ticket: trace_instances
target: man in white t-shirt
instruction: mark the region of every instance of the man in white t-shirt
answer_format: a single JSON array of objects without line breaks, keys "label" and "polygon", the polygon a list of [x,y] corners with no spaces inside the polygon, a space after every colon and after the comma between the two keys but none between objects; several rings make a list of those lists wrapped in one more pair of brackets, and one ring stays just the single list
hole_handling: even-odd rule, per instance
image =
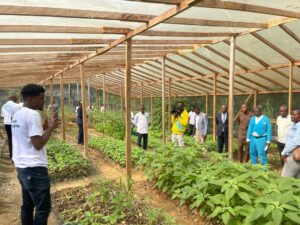
[{"label": "man in white t-shirt", "polygon": [[143,140],[143,149],[146,150],[147,150],[148,140],[148,135],[149,117],[149,113],[145,112],[145,107],[146,106],[142,105],[140,107],[140,112],[135,115],[133,123],[137,128],[137,132],[138,138],[137,144],[140,148],[141,146],[142,138]]},{"label": "man in white t-shirt", "polygon": [[[45,91],[43,87],[35,84],[29,84],[24,86],[21,92],[24,101],[24,105],[20,110],[16,112],[12,119],[13,158],[14,163],[17,169],[18,174],[18,178],[22,188],[22,198],[23,202],[21,208],[21,219],[22,225],[47,225],[48,216],[51,210],[50,185],[50,181],[48,173],[48,163],[45,146],[54,130],[58,127],[58,122],[57,118],[54,118],[49,122],[47,130],[43,130],[41,115],[37,110],[43,110],[45,99]],[[35,216],[32,215],[35,210]]]},{"label": "man in white t-shirt", "polygon": [[195,108],[196,107],[192,106],[190,111],[188,115],[189,115],[189,135],[192,135],[190,136],[194,135],[195,127],[196,117]]},{"label": "man in white t-shirt", "polygon": [[290,114],[289,115],[287,106],[284,105],[279,108],[279,115],[277,118],[277,123],[276,121],[277,129],[277,146],[279,153],[279,155],[281,160],[281,164],[282,168],[284,166],[284,162],[282,158],[281,154],[285,146],[287,134],[289,130],[289,129],[292,125],[292,122]]},{"label": "man in white t-shirt", "polygon": [[12,159],[12,141],[11,124],[11,120],[15,110],[17,108],[18,104],[16,103],[17,99],[17,97],[15,96],[10,96],[7,102],[2,106],[1,111],[1,116],[3,119],[3,121],[5,128],[6,131],[9,148],[9,158]]}]

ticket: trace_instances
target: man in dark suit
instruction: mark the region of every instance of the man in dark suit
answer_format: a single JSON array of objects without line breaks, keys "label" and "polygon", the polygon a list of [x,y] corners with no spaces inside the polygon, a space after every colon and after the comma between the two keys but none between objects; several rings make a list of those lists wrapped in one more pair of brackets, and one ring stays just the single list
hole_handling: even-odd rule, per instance
[{"label": "man in dark suit", "polygon": [[223,152],[223,148],[225,144],[225,151],[228,152],[228,116],[227,107],[226,105],[222,105],[221,108],[221,113],[217,114],[216,121],[217,128],[218,146],[218,152],[221,153]]}]

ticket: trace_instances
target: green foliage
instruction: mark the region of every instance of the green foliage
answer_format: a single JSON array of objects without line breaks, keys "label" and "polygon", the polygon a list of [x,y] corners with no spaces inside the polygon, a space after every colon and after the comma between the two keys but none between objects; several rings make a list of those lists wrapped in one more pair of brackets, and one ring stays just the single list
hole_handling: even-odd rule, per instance
[{"label": "green foliage", "polygon": [[145,172],[149,179],[155,181],[155,186],[175,198],[180,200],[180,204],[188,204],[192,209],[195,208],[199,209],[201,215],[207,215],[209,218],[219,220],[226,224],[250,224],[248,225],[282,224],[286,225],[293,224],[300,224],[300,181],[295,179],[282,178],[272,172],[268,171],[263,166],[253,166],[249,164],[238,164],[230,161],[225,157],[221,156],[217,157],[215,152],[209,153],[204,153],[192,147],[178,148],[167,146],[154,151],[145,153],[138,164],[145,169]]},{"label": "green foliage", "polygon": [[[89,146],[102,152],[112,159],[117,162],[122,166],[126,166],[126,159],[125,146],[124,141],[118,140],[111,137],[103,136],[104,137],[100,137],[92,138],[89,142]],[[144,154],[144,150],[138,147],[134,146],[132,146],[132,150],[131,155],[133,163],[136,163],[140,157]]]},{"label": "green foliage", "polygon": [[49,174],[53,180],[64,180],[74,178],[78,178],[86,176],[90,173],[90,164],[88,160],[84,159],[80,153],[72,146],[62,141],[54,140],[50,140],[47,145],[47,153],[49,164]]},{"label": "green foliage", "polygon": [[126,191],[125,186],[120,183],[103,179],[95,184],[91,184],[85,187],[77,188],[54,194],[54,198],[58,200],[57,207],[60,212],[61,217],[65,225],[73,225],[77,224],[84,225],[105,225],[103,224],[111,225],[115,224],[158,225],[168,224],[169,225],[176,224],[174,219],[159,209],[151,208],[141,200],[134,197],[133,193]]},{"label": "green foliage", "polygon": [[119,112],[101,112],[97,110],[96,110],[92,112],[91,116],[93,123],[94,121],[96,131],[100,132],[118,139],[123,140],[125,136],[125,125],[124,118],[122,118],[123,113]]}]

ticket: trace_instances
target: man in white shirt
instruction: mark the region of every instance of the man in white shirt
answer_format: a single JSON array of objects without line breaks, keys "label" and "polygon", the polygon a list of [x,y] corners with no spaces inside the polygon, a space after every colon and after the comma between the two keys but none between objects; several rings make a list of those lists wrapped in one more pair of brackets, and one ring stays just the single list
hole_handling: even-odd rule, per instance
[{"label": "man in white shirt", "polygon": [[7,102],[2,106],[1,111],[1,116],[3,119],[4,124],[7,136],[8,143],[9,147],[9,158],[12,159],[12,140],[11,125],[11,121],[15,108],[17,108],[18,104],[16,103],[17,99],[17,97],[15,96],[10,96]]},{"label": "man in white shirt", "polygon": [[143,140],[143,149],[146,150],[147,150],[148,140],[148,136],[149,118],[149,113],[145,112],[145,107],[146,106],[142,105],[140,107],[140,112],[135,115],[133,124],[137,127],[137,131],[138,139],[137,144],[140,148],[141,146],[142,138]]},{"label": "man in white shirt", "polygon": [[192,135],[190,136],[194,135],[195,127],[196,116],[195,109],[195,108],[196,107],[192,106],[190,111],[188,115],[189,115],[189,135]]},{"label": "man in white shirt", "polygon": [[289,129],[292,125],[292,122],[290,114],[288,112],[288,107],[284,105],[279,108],[279,115],[277,118],[277,123],[276,121],[277,129],[277,146],[279,153],[279,155],[281,160],[281,164],[282,168],[284,166],[284,162],[282,158],[281,154],[285,146],[287,134],[289,130]]},{"label": "man in white shirt", "polygon": [[[42,125],[42,120],[38,110],[43,110],[45,99],[45,91],[43,87],[35,84],[29,84],[24,86],[21,92],[24,102],[23,107],[14,114],[12,121],[13,156],[13,160],[18,172],[18,178],[22,188],[22,198],[23,202],[21,208],[21,219],[22,225],[47,225],[48,216],[51,209],[50,186],[50,181],[48,173],[48,163],[45,146],[54,130],[58,127],[58,122],[57,118],[52,118],[48,125],[48,129],[44,131]],[[35,210],[35,216],[32,215]]]}]

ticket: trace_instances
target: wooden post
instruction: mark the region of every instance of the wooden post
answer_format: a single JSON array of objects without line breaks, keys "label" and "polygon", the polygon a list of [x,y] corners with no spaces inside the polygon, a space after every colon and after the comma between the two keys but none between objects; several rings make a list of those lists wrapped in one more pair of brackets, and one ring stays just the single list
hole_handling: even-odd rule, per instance
[{"label": "wooden post", "polygon": [[169,88],[168,92],[169,90],[168,97],[168,131],[170,134],[171,128],[171,78],[169,78]]},{"label": "wooden post", "polygon": [[[126,132],[125,136],[126,156],[126,163],[127,179],[131,180],[132,178],[132,172],[131,151],[131,64],[132,44],[132,40],[128,39],[126,43],[126,52],[125,79],[125,122]],[[128,185],[128,189],[131,189],[131,185]]]},{"label": "wooden post", "polygon": [[53,79],[50,79],[50,115],[52,119],[54,116],[54,109],[53,105],[54,107],[53,101],[54,103],[53,92]]},{"label": "wooden post", "polygon": [[141,88],[140,92],[141,90],[140,95],[140,105],[144,104],[143,103],[143,84],[141,81]]},{"label": "wooden post", "polygon": [[216,86],[217,80],[217,76],[218,75],[214,74],[213,83],[213,141],[216,141],[216,100],[217,100],[216,90],[217,84]]},{"label": "wooden post", "polygon": [[61,74],[60,77],[60,100],[61,116],[61,123],[62,133],[62,137],[65,142],[66,139],[66,133],[65,120],[64,103],[64,91],[63,78],[63,74]]},{"label": "wooden post", "polygon": [[120,93],[120,102],[121,112],[124,112],[123,99],[123,93],[122,88],[121,86]]},{"label": "wooden post", "polygon": [[166,137],[165,120],[165,57],[163,57],[162,60],[162,79],[161,77],[162,83],[162,97],[161,95],[162,101],[162,113],[161,111],[162,115],[162,143],[165,144],[166,142]]},{"label": "wooden post", "polygon": [[150,100],[150,117],[151,123],[152,125],[153,117],[153,96],[151,93]]},{"label": "wooden post", "polygon": [[209,101],[209,95],[210,94],[206,93],[205,105],[206,113],[207,117],[208,115]]},{"label": "wooden post", "polygon": [[257,105],[257,91],[254,92],[253,106],[254,107],[258,106]]},{"label": "wooden post", "polygon": [[77,104],[78,104],[80,99],[79,94],[79,84],[77,81],[77,83],[76,89],[77,87],[76,91],[77,99]]},{"label": "wooden post", "polygon": [[232,160],[233,158],[233,141],[234,137],[233,133],[234,123],[234,83],[235,63],[235,49],[236,41],[235,37],[231,37],[230,42],[230,59],[229,78],[229,96],[228,115],[228,120],[229,124],[228,129],[228,142],[229,156]]},{"label": "wooden post", "polygon": [[[88,95],[88,111],[90,115],[91,113],[91,101],[90,90],[90,86],[89,77],[87,80],[87,85],[88,91],[87,89]],[[91,122],[91,118],[89,114],[88,116],[88,127],[90,127]]]},{"label": "wooden post", "polygon": [[106,98],[105,89],[106,91],[105,86],[105,75],[103,75],[103,79],[102,94],[102,99],[103,97],[102,104],[103,102],[104,111],[106,111]]},{"label": "wooden post", "polygon": [[290,63],[289,78],[289,83],[288,98],[288,109],[290,114],[292,111],[292,98],[293,92],[292,94],[293,85],[292,87],[293,83],[293,68],[294,66],[292,62]]},{"label": "wooden post", "polygon": [[88,145],[88,137],[87,120],[86,103],[86,95],[85,78],[85,71],[84,64],[80,64],[80,68],[81,82],[81,90],[82,106],[83,124],[84,142],[84,154],[87,155]]}]

